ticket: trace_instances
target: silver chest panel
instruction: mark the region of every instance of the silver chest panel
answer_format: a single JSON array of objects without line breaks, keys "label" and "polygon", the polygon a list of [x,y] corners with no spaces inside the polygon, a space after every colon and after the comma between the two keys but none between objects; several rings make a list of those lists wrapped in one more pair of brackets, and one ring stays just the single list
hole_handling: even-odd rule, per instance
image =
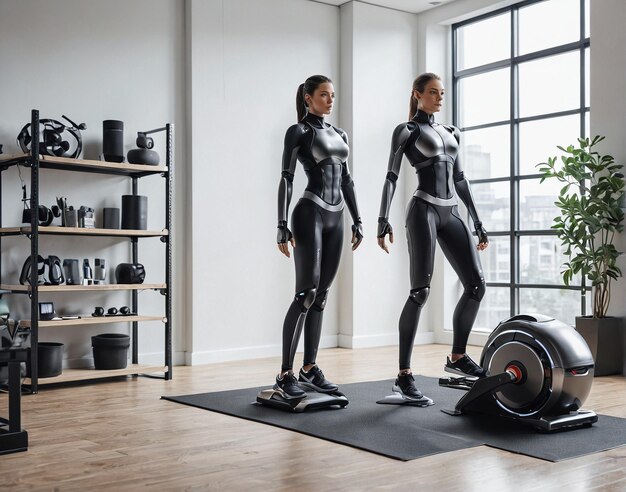
[{"label": "silver chest panel", "polygon": [[349,147],[333,127],[329,127],[324,129],[313,128],[315,134],[311,146],[311,153],[316,163],[319,163],[329,158],[337,159],[340,162],[344,162],[348,159],[349,153]]}]

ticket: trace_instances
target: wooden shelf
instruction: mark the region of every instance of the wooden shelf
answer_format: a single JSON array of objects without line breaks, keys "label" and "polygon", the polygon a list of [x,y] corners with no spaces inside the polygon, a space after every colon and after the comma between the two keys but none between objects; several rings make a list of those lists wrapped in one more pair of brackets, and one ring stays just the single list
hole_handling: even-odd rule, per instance
[{"label": "wooden shelf", "polygon": [[[96,317],[89,315],[80,315],[84,317],[79,319],[61,320],[41,320],[37,323],[39,328],[58,326],[80,326],[85,325],[108,324],[125,322],[144,321],[160,321],[165,322],[166,318],[162,316],[133,315],[129,316],[108,316]],[[31,324],[31,319],[20,320],[20,327],[26,328],[30,328]]]},{"label": "wooden shelf", "polygon": [[[167,166],[153,166],[142,164],[117,163],[97,160],[78,159],[40,155],[40,168],[75,171],[89,172],[93,172],[105,174],[113,174],[129,176],[144,176],[154,174],[166,173],[168,170]],[[20,154],[0,155],[0,163],[27,162],[31,155],[22,153]]]},{"label": "wooden shelf", "polygon": [[[160,290],[168,287],[165,283],[159,284],[115,284],[93,285],[40,285],[37,292],[69,292],[92,291],[116,291],[139,290]],[[0,284],[0,290],[8,290],[14,292],[27,292],[31,291],[30,285]]]},{"label": "wooden shelf", "polygon": [[[127,368],[123,369],[109,370],[83,369],[64,369],[62,374],[58,376],[49,378],[38,378],[38,385],[42,385],[78,381],[82,381],[128,375],[160,373],[165,373],[168,369],[167,367],[136,364],[130,364]],[[26,377],[24,384],[31,385],[31,379]]]},{"label": "wooden shelf", "polygon": [[0,164],[5,163],[10,163],[23,162],[27,161],[30,155],[31,154],[21,153],[16,153],[12,154],[0,154]]},{"label": "wooden shelf", "polygon": [[[155,237],[168,236],[167,229],[157,231],[155,230],[115,229],[93,228],[66,227],[57,226],[38,226],[38,233],[44,235],[76,235],[85,236],[140,237]],[[6,227],[0,228],[0,234],[5,235],[27,235],[32,233],[32,226],[20,226],[18,227]]]}]

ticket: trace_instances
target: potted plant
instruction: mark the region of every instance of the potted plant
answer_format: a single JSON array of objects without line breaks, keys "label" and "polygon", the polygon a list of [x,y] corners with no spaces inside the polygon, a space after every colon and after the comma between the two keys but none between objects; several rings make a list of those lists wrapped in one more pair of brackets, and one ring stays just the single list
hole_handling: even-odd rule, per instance
[{"label": "potted plant", "polygon": [[587,138],[579,138],[576,146],[558,147],[564,154],[559,163],[556,157],[549,158],[548,162],[536,165],[542,175],[541,182],[548,178],[560,180],[564,185],[555,204],[560,209],[560,215],[555,218],[552,226],[565,249],[568,260],[563,266],[562,274],[565,285],[569,285],[575,275],[580,274],[591,282],[593,315],[576,317],[576,329],[586,340],[593,354],[595,363],[595,376],[621,373],[623,345],[621,319],[607,316],[611,295],[611,282],[623,276],[617,262],[620,253],[614,246],[615,235],[623,231],[624,214],[622,210],[625,183],[621,164],[616,164],[612,156],[600,154],[595,148],[605,137],[595,136],[591,141]]}]

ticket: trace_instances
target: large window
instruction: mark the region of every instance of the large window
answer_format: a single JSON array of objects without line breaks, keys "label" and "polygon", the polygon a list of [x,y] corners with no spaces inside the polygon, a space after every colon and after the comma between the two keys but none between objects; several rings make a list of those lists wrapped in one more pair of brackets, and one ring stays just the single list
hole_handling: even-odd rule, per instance
[{"label": "large window", "polygon": [[488,288],[476,324],[477,329],[492,330],[500,320],[519,312],[541,312],[573,325],[575,315],[584,314],[590,309],[589,288],[581,277],[565,289],[560,274],[565,257],[559,240],[550,228],[558,210],[554,204],[560,188],[559,183],[541,182],[535,165],[558,153],[557,145],[570,145],[580,136],[588,136],[589,112],[589,0],[530,0],[453,25],[453,69],[454,123],[462,132],[462,155],[480,216],[490,236],[491,246],[481,255]]}]

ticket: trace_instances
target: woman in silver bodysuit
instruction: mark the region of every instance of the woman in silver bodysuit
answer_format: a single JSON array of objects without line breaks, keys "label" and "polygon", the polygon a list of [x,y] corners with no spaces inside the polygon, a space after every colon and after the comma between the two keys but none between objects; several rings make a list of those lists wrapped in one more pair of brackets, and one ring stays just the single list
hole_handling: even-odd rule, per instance
[{"label": "woman in silver bodysuit", "polygon": [[[303,398],[306,394],[300,385],[320,392],[331,393],[338,390],[338,386],[328,381],[315,362],[320,339],[323,313],[329,289],[338,270],[343,240],[343,208],[345,203],[353,220],[352,250],[356,249],[362,241],[363,235],[353,182],[347,166],[349,151],[347,135],[344,131],[325,122],[323,117],[331,113],[335,95],[332,81],[325,76],[317,75],[309,78],[298,88],[296,102],[299,122],[287,130],[285,137],[281,177],[278,194],[278,230],[277,241],[279,250],[289,258],[289,243],[293,246],[296,274],[295,296],[287,312],[283,327],[283,346],[282,365],[274,387],[284,398]],[[292,194],[292,185],[297,159],[301,162],[308,179],[307,187],[292,213],[292,232],[288,227],[288,210]],[[293,372],[293,362],[300,335],[304,328],[304,361],[297,380]]]},{"label": "woman in silver bodysuit", "polygon": [[[477,377],[484,377],[486,372],[465,353],[467,341],[485,291],[485,282],[477,250],[484,250],[488,244],[487,234],[479,219],[459,155],[459,129],[434,122],[434,113],[440,111],[445,91],[438,75],[426,72],[415,79],[411,94],[409,121],[398,126],[393,133],[388,170],[383,190],[378,225],[378,244],[389,254],[386,236],[393,242],[393,234],[389,219],[389,212],[404,154],[415,169],[418,177],[418,186],[407,207],[406,228],[410,260],[410,292],[399,320],[399,373],[393,389],[407,399],[420,400],[425,398],[415,385],[410,366],[410,359],[421,310],[428,297],[433,268],[436,242],[438,243],[463,284],[464,290],[453,314],[453,347],[444,367],[446,371]],[[478,241],[477,247],[470,231],[460,215],[457,206],[457,196],[463,201],[473,222]]]}]

